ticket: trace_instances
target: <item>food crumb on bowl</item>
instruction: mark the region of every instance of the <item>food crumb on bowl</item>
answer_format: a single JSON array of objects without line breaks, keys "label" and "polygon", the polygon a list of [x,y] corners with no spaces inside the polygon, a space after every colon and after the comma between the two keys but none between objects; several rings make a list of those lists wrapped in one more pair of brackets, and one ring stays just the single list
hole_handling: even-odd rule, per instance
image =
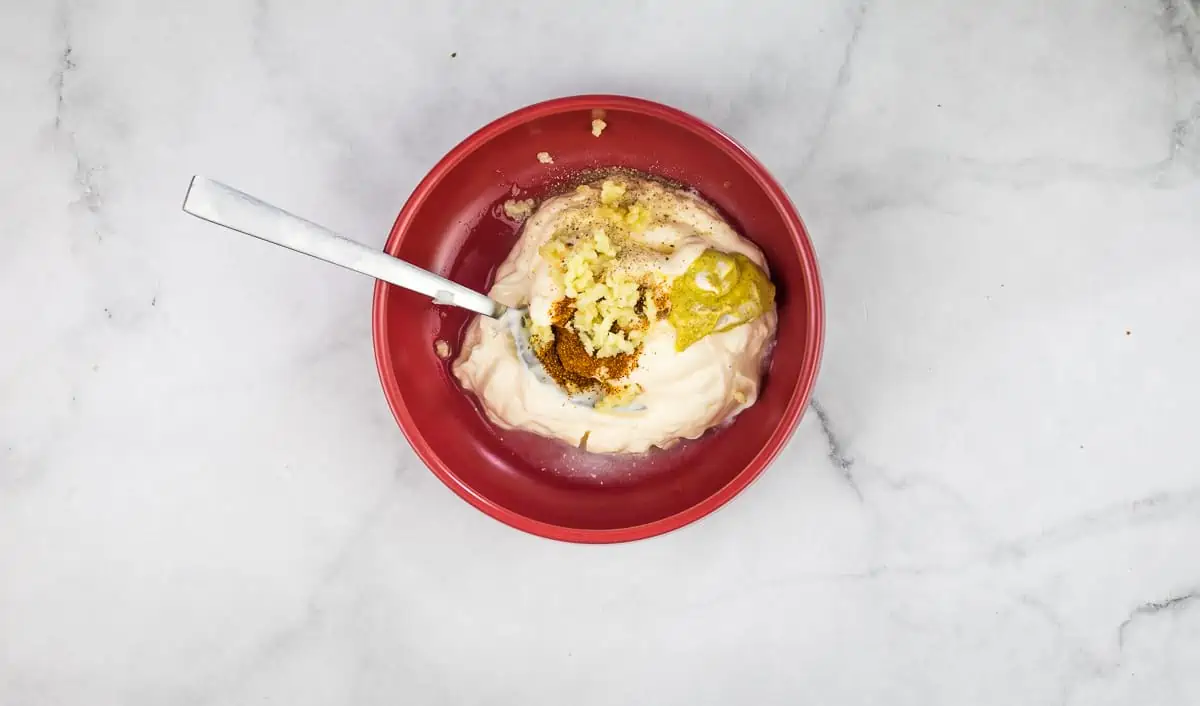
[{"label": "food crumb on bowl", "polygon": [[451,348],[447,341],[440,339],[435,341],[434,347],[436,355],[443,360],[448,360],[451,356]]},{"label": "food crumb on bowl", "polygon": [[538,153],[537,153],[536,157],[540,163],[547,164],[553,164],[554,162],[552,155],[549,152],[543,151]]},{"label": "food crumb on bowl", "polygon": [[505,214],[511,219],[515,221],[521,222],[530,216],[534,209],[536,202],[532,199],[519,200],[517,199],[510,199],[504,202],[503,206]]},{"label": "food crumb on bowl", "polygon": [[591,125],[591,132],[596,137],[600,137],[607,126],[607,124],[603,119],[597,118],[592,120]]}]

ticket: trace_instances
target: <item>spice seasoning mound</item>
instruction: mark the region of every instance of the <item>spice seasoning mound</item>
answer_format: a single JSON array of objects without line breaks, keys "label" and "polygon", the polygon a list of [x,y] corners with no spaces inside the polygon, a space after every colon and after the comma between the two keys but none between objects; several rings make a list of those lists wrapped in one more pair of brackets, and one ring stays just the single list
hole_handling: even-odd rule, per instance
[{"label": "spice seasoning mound", "polygon": [[603,358],[596,358],[588,353],[577,333],[567,327],[556,327],[554,331],[555,335],[555,352],[564,369],[572,373],[597,381],[602,384],[625,377],[635,367],[637,355],[629,352]]},{"label": "spice seasoning mound", "polygon": [[567,367],[558,352],[558,341],[564,328],[554,327],[554,340],[548,344],[535,351],[546,372],[555,383],[569,392],[588,392],[602,388],[600,381],[582,375]]},{"label": "spice seasoning mound", "polygon": [[670,294],[668,290],[658,287],[654,287],[652,291],[652,297],[656,309],[657,317],[662,320],[669,314],[671,307]]},{"label": "spice seasoning mound", "polygon": [[589,354],[578,334],[569,325],[575,311],[574,301],[567,297],[556,301],[551,310],[553,340],[535,352],[549,376],[560,386],[570,392],[583,392],[598,391],[606,395],[618,391],[613,382],[627,376],[637,366],[638,352],[620,354],[603,358],[597,358]]},{"label": "spice seasoning mound", "polygon": [[568,321],[572,318],[575,310],[574,302],[568,298],[558,299],[552,306],[551,311],[551,323],[555,326],[565,326]]}]

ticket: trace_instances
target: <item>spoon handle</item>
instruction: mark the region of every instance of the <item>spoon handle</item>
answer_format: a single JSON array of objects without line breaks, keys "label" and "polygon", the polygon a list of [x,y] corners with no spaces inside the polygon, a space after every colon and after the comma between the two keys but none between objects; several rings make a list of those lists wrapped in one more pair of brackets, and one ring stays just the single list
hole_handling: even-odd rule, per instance
[{"label": "spoon handle", "polygon": [[183,211],[210,222],[431,297],[438,303],[456,306],[493,318],[500,316],[506,308],[489,297],[389,255],[338,235],[331,231],[221,183],[202,176],[194,176],[184,200]]}]

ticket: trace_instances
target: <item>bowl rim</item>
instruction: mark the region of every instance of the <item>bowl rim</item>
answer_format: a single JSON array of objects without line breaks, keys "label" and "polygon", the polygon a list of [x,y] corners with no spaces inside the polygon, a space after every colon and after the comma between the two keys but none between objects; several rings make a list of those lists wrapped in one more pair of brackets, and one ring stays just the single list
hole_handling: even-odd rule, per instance
[{"label": "bowl rim", "polygon": [[562,112],[590,109],[626,110],[659,118],[695,133],[727,154],[752,176],[784,218],[791,233],[806,276],[806,294],[811,308],[805,339],[814,343],[805,350],[799,376],[780,421],[758,454],[725,485],[701,501],[677,513],[646,523],[622,528],[594,529],[565,527],[530,518],[498,504],[481,495],[456,475],[440,458],[418,430],[413,416],[401,395],[396,373],[390,364],[391,354],[389,339],[383,334],[388,302],[386,284],[377,280],[373,294],[372,333],[377,369],[386,400],[404,436],[429,470],[457,495],[487,515],[514,528],[538,536],[561,541],[596,544],[627,542],[661,535],[697,521],[721,508],[758,478],[786,446],[800,420],[814,388],[824,346],[824,299],[815,251],[802,220],[784,189],[745,147],[714,126],[681,110],[642,98],[608,94],[587,94],[550,99],[524,107],[498,118],[465,138],[439,160],[412,192],[399,213],[388,236],[383,251],[395,255],[414,217],[435,187],[461,161],[491,139],[526,122]]}]

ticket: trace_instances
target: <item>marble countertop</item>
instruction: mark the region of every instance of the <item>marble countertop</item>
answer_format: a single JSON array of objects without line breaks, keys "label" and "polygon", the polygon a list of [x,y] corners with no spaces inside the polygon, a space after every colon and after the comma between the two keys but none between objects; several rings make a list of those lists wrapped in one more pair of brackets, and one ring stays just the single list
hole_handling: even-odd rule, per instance
[{"label": "marble countertop", "polygon": [[[13,2],[0,7],[0,697],[4,706],[434,704],[671,704],[1154,705],[1200,704],[1200,467],[1192,418],[1200,392],[1200,22],[1185,0],[690,2],[551,2],[285,2],[281,0]],[[587,92],[638,94],[684,108],[737,136],[782,179],[809,225],[823,263],[829,339],[814,402],[780,461],[724,510],[679,532],[635,544],[591,548],[545,541],[502,526],[460,501],[421,466],[392,421],[373,370],[369,280],[194,221],[178,210],[190,175],[206,173],[379,246],[408,191],[443,153],[478,125],[544,97]]]}]

